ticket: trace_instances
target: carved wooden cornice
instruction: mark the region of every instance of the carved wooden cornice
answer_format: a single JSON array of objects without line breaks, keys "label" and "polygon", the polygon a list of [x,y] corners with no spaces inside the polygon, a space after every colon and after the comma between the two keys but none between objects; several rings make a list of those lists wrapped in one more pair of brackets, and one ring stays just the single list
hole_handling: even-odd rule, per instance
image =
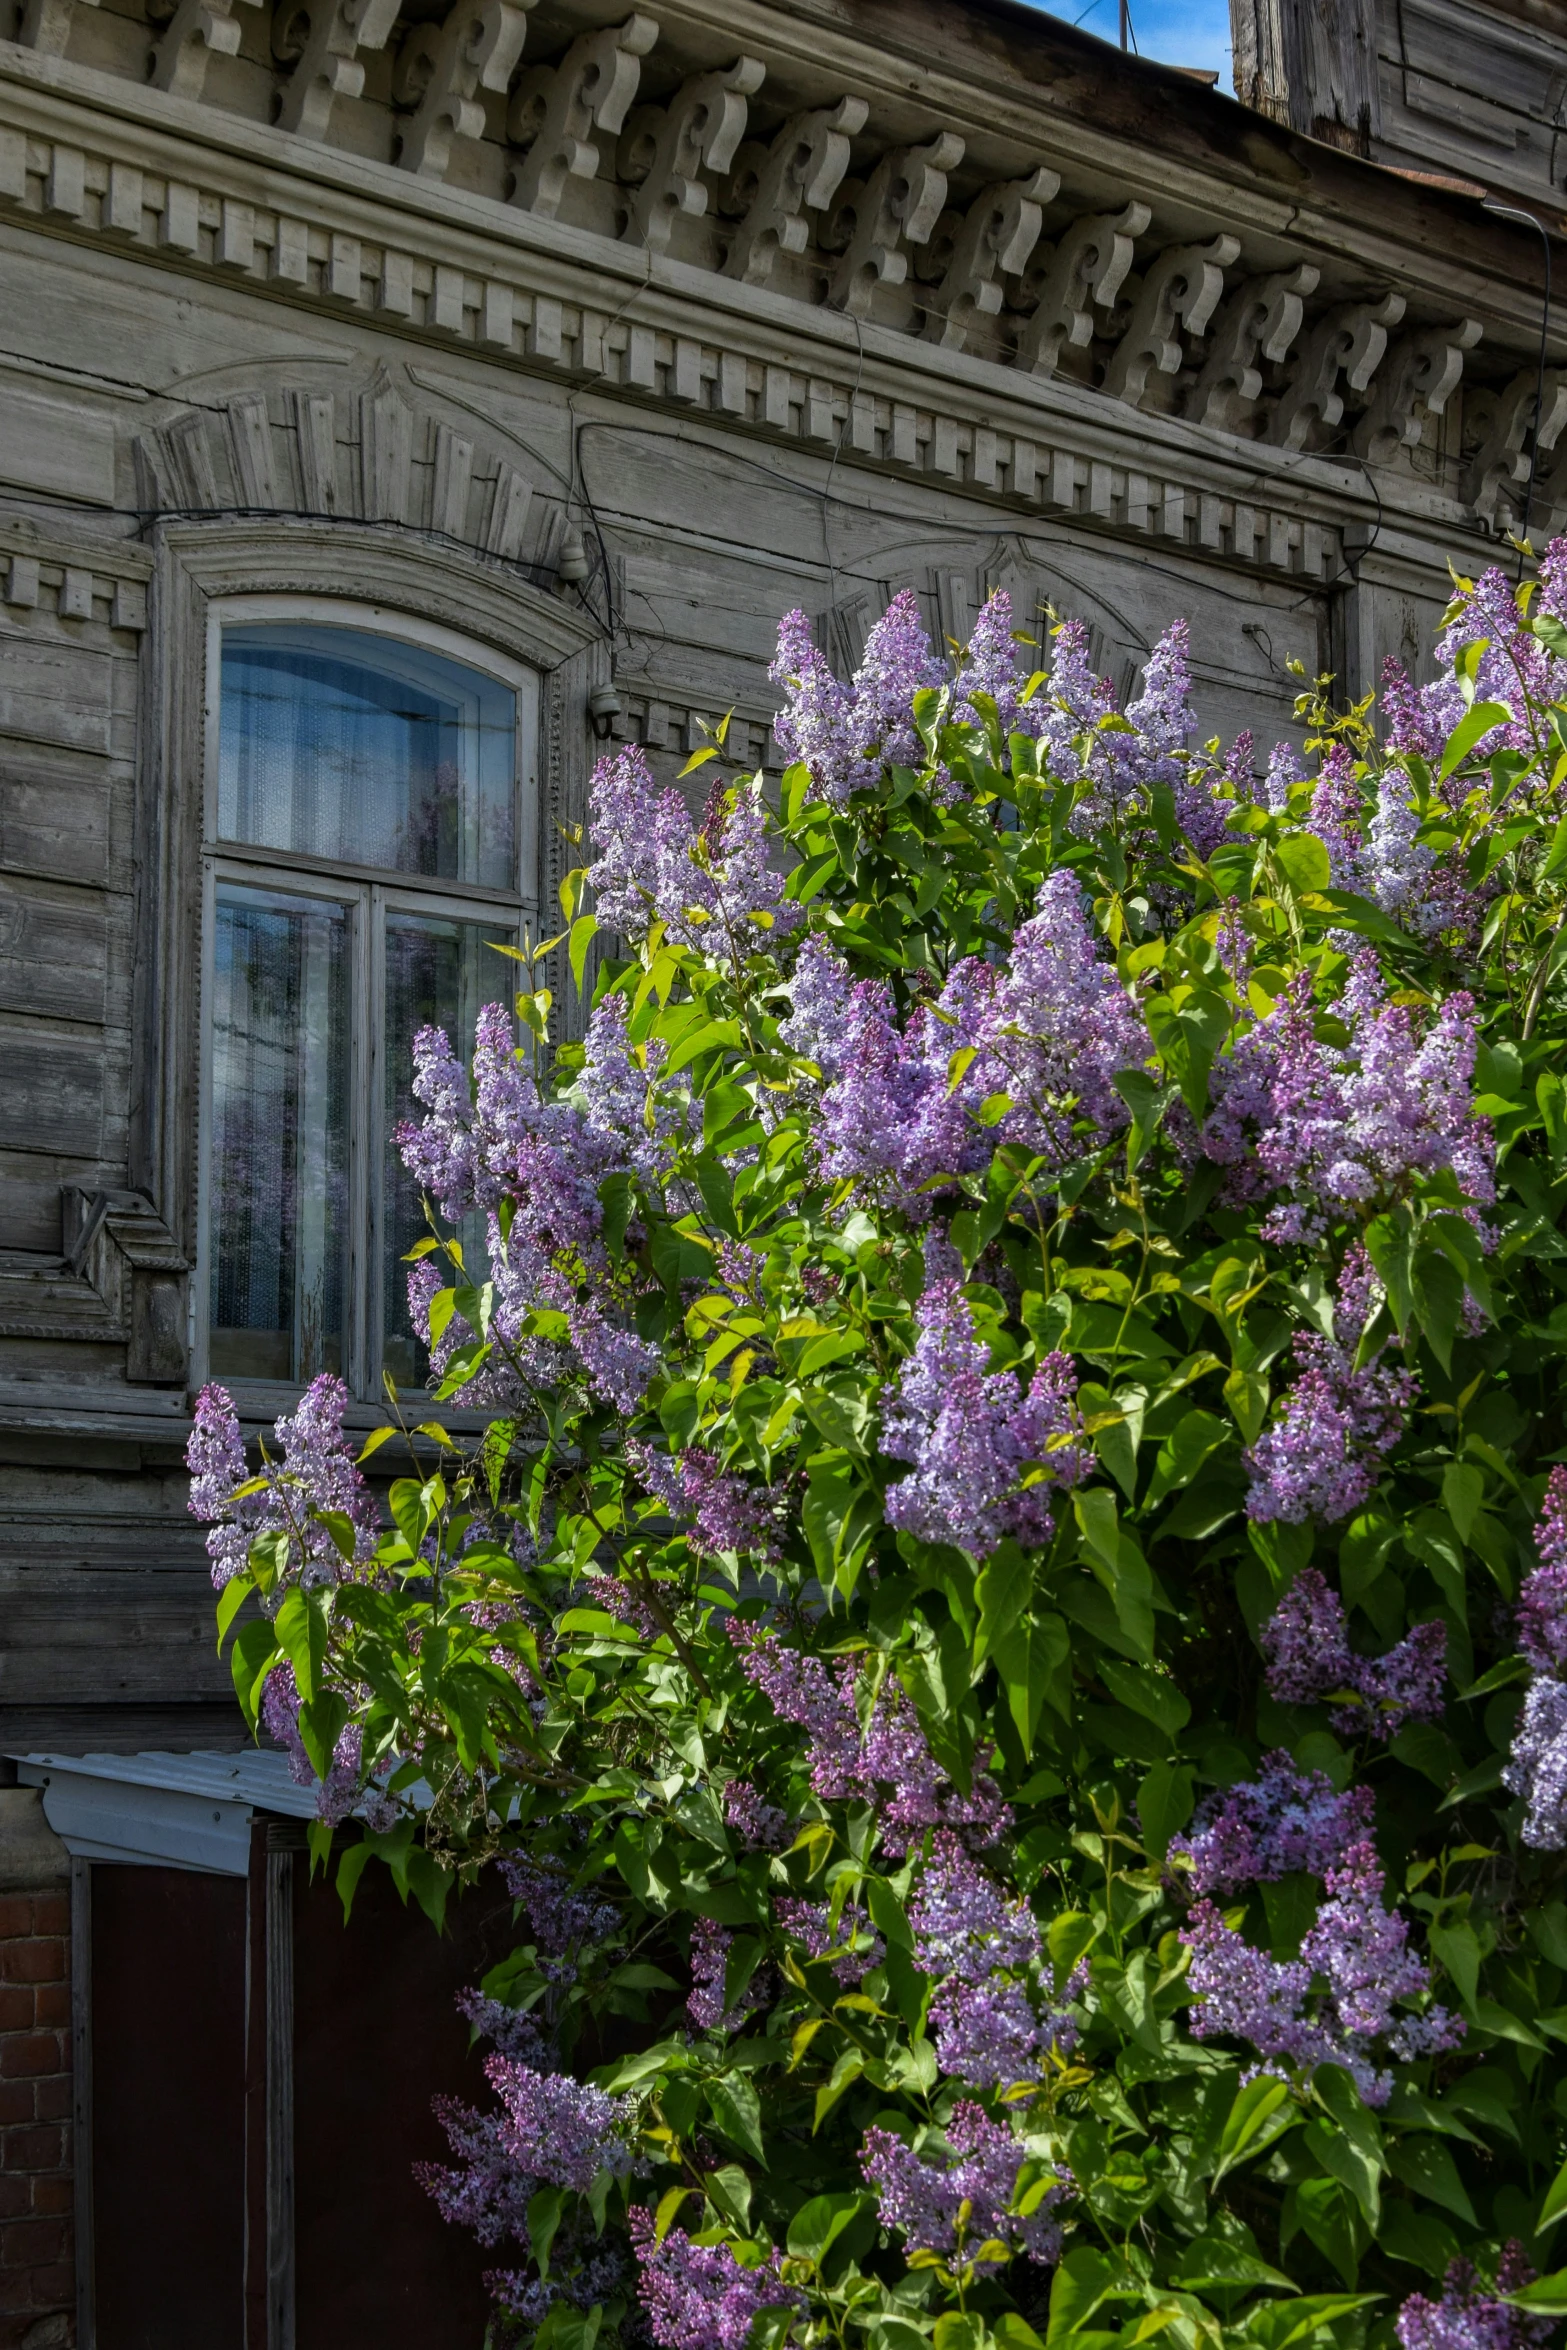
[{"label": "carved wooden cornice", "polygon": [[[1197,548],[1223,560],[1322,582],[1341,575],[1340,525],[1375,506],[1361,469],[1213,431],[1176,415],[1149,416],[1057,371],[1044,376],[754,285],[316,146],[279,199],[275,159],[306,144],[200,108],[201,143],[190,138],[190,103],[139,93],[122,111],[57,85],[84,76],[49,62],[50,88],[13,82],[3,96],[12,127],[0,131],[0,209],[35,226],[326,313],[359,318],[400,336],[601,389],[688,418],[769,438],[1121,535]],[[1448,544],[1465,531],[1464,508],[1415,478],[1388,475],[1382,501]],[[164,513],[255,504],[238,489],[211,498],[204,478],[173,469],[153,502]],[[188,134],[176,153],[185,178],[169,177],[170,128]],[[188,425],[195,466],[210,427]],[[161,130],[151,116],[165,108],[182,120]]]},{"label": "carved wooden cornice", "polygon": [[[444,17],[401,26],[383,0],[276,0],[269,44],[275,129],[214,99],[244,37],[232,0],[183,0],[151,49],[152,87],[70,57],[70,0],[40,0],[0,52],[0,203],[47,228],[431,337],[878,462],[917,468],[1027,505],[1047,479],[1060,507],[1134,530],[1179,487],[1202,498],[1204,462],[1225,480],[1248,468],[1264,505],[1300,516],[1312,486],[1300,454],[1343,459],[1321,482],[1340,509],[1367,460],[1386,473],[1381,496],[1452,531],[1506,525],[1513,467],[1465,468],[1444,444],[1447,496],[1417,481],[1405,459],[1475,360],[1504,382],[1520,366],[1530,298],[1498,260],[1513,232],[1467,220],[1440,252],[1413,197],[1357,221],[1331,174],[1356,167],[1335,156],[1321,188],[1270,125],[1245,134],[1227,171],[1173,109],[1167,154],[1085,121],[1080,87],[1004,85],[978,44],[960,59],[949,42],[918,73],[865,37],[876,10],[693,1],[582,32],[535,61],[525,0],[462,0]],[[1129,481],[1106,497],[1071,426],[1029,435],[1001,412],[1019,406],[1097,427]],[[364,144],[366,60],[382,54],[383,161],[334,143],[350,103]],[[904,380],[866,393],[872,343]],[[1224,523],[1225,552],[1250,560],[1245,519]],[[854,381],[841,379],[842,322],[856,334]],[[649,72],[662,99],[635,103]],[[245,52],[257,98],[265,71]]]}]

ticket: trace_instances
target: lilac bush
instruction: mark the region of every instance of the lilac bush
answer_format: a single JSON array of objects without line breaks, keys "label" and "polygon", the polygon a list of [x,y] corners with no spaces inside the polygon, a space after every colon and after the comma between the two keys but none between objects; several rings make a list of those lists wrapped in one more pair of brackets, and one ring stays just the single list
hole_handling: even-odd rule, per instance
[{"label": "lilac bush", "polygon": [[214,1388],[198,1399],[189,1458],[241,1706],[318,1792],[312,1851],[345,1891],[382,1862],[437,1921],[454,1898],[510,1921],[503,1955],[468,1996],[473,2090],[439,2109],[451,2152],[422,2179],[492,2261],[496,2349],[1125,2350],[1526,2350],[1567,2297],[1548,2268],[1567,2089],[1567,1484],[1558,1389],[1567,1332],[1567,544],[1520,591],[1496,572],[1456,586],[1429,684],[1388,672],[1378,709],[1304,680],[1288,741],[1198,739],[1188,630],[1167,628],[1123,705],[1074,618],[1030,628],[999,591],[949,658],[903,591],[840,678],[798,612],[778,632],[782,780],[733,772],[717,730],[691,799],[634,745],[600,762],[561,939],[540,950],[514,1003],[485,1007],[468,1062],[438,1030],[418,1036],[402,1156],[430,1211],[407,1272],[426,1385],[384,1424],[327,1378],[263,1433]]}]

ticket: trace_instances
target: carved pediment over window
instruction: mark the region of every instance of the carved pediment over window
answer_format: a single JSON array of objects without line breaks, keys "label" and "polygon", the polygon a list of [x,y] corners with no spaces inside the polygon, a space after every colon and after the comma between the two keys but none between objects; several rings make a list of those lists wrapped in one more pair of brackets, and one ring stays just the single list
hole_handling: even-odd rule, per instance
[{"label": "carved pediment over window", "polygon": [[187,1305],[188,1263],[176,1239],[145,1195],[131,1190],[85,1190],[68,1184],[62,1191],[63,1256],[41,1260],[12,1253],[0,1261],[0,1336],[69,1338],[127,1347],[127,1376],[132,1383],[182,1386],[187,1370]]},{"label": "carved pediment over window", "polygon": [[394,524],[451,540],[509,562],[547,562],[558,523],[555,502],[534,502],[534,481],[491,442],[408,398],[389,370],[379,365],[367,384],[312,380],[218,394],[139,435],[135,444],[142,504],[170,517],[296,516]]}]

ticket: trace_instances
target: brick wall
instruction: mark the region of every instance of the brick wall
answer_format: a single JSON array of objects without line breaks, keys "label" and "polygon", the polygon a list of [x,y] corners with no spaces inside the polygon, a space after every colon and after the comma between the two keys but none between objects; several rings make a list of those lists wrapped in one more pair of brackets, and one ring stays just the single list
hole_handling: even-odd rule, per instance
[{"label": "brick wall", "polygon": [[[39,1843],[48,1833],[31,1791],[0,1790],[0,2350],[67,2350],[75,2340],[71,2152],[70,1897],[60,1849],[56,1866]],[[29,1874],[45,1882],[16,1884]]]}]

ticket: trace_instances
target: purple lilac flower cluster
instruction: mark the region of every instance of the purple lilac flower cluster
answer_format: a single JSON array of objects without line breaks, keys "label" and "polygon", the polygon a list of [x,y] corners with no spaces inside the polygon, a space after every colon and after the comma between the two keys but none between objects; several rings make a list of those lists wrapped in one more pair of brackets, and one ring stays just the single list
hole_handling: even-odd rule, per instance
[{"label": "purple lilac flower cluster", "polygon": [[1096,1465],[1075,1407],[1076,1373],[1069,1356],[1051,1352],[1040,1361],[1027,1387],[1010,1371],[991,1372],[961,1287],[962,1263],[948,1244],[933,1238],[926,1246],[926,1286],[917,1311],[918,1339],[895,1388],[883,1393],[882,1449],[889,1457],[912,1464],[912,1474],[890,1485],[885,1499],[888,1523],[928,1541],[950,1544],[985,1559],[1008,1534],[1033,1545],[1050,1536],[1055,1491],[1082,1483]]},{"label": "purple lilac flower cluster", "polygon": [[639,2268],[639,2291],[652,2340],[660,2350],[747,2350],[754,2322],[764,2309],[797,2302],[799,2297],[778,2276],[779,2254],[755,2266],[743,2266],[729,2244],[698,2245],[681,2229],[672,2229],[659,2241],[652,2211],[633,2205],[627,2218]]},{"label": "purple lilac flower cluster", "polygon": [[599,855],[587,874],[602,927],[629,937],[641,937],[656,918],[670,941],[698,951],[743,959],[768,935],[795,926],[803,911],[785,896],[785,876],[771,864],[760,777],[740,778],[715,790],[695,826],[678,791],[659,789],[642,749],[633,746],[598,762],[591,784],[590,835]]},{"label": "purple lilac flower cluster", "polygon": [[[1366,2105],[1385,2104],[1393,2084],[1383,2053],[1405,2060],[1456,2045],[1465,2033],[1462,2021],[1435,2004],[1418,2014],[1397,2014],[1398,2003],[1421,1998],[1429,1991],[1429,1970],[1407,1950],[1407,1923],[1398,1911],[1384,1908],[1384,1873],[1369,1840],[1344,1850],[1339,1866],[1325,1871],[1327,1896],[1303,1941],[1299,1960],[1277,1961],[1245,1941],[1206,1899],[1195,1904],[1180,1935],[1190,1950],[1191,2028],[1196,2038],[1231,2037],[1249,2041],[1267,2064],[1291,2063],[1308,2072],[1319,2063],[1334,2062],[1349,2070]],[[1313,1992],[1316,1976],[1326,1987]]]},{"label": "purple lilac flower cluster", "polygon": [[772,1909],[777,1923],[790,1939],[799,1943],[811,1959],[830,1958],[835,1978],[847,1988],[856,1985],[885,1957],[885,1947],[864,1909],[852,1901],[845,1903],[835,1925],[829,1904],[791,1897],[776,1898]]},{"label": "purple lilac flower cluster", "polygon": [[1281,1702],[1299,1705],[1331,1700],[1333,1725],[1347,1735],[1369,1734],[1386,1742],[1411,1720],[1435,1721],[1442,1715],[1446,1665],[1446,1627],[1439,1620],[1417,1625],[1383,1658],[1360,1657],[1349,1647],[1342,1602],[1316,1567],[1302,1569],[1261,1632],[1268,1689]]},{"label": "purple lilac flower cluster", "polygon": [[1313,1515],[1334,1523],[1361,1507],[1374,1491],[1383,1461],[1400,1440],[1419,1387],[1416,1375],[1385,1362],[1386,1346],[1357,1367],[1357,1348],[1382,1294],[1364,1247],[1358,1241],[1349,1251],[1339,1278],[1333,1336],[1302,1332],[1293,1342],[1301,1370],[1284,1394],[1275,1422],[1245,1456],[1250,1481],[1246,1508],[1253,1521],[1300,1523]]},{"label": "purple lilac flower cluster", "polygon": [[982,999],[995,985],[989,968],[962,964],[951,974],[934,1004],[920,1003],[900,1029],[889,984],[880,978],[857,981],[824,949],[802,959],[804,971],[783,1036],[785,1042],[818,1062],[825,1082],[814,1141],[824,1178],[863,1185],[915,1220],[929,1216],[930,1190],[983,1164],[991,1147],[972,1125],[967,1094],[950,1086],[952,1056],[978,1043]]},{"label": "purple lilac flower cluster", "polygon": [[[186,1458],[192,1477],[188,1508],[211,1525],[207,1546],[214,1584],[220,1589],[246,1565],[252,1541],[264,1533],[288,1536],[288,1562],[262,1605],[274,1612],[288,1587],[343,1582],[374,1550],[378,1529],[376,1506],[342,1428],[349,1392],[334,1374],[321,1374],[307,1387],[294,1411],[277,1419],[274,1430],[279,1458],[263,1458],[260,1491],[231,1498],[249,1479],[237,1417],[226,1390],[212,1383],[197,1398]],[[361,1728],[352,1721],[341,1731],[327,1777],[322,1781],[308,1757],[298,1726],[301,1701],[291,1665],[282,1662],[271,1670],[262,1693],[261,1718],[267,1733],[287,1755],[295,1783],[315,1789],[319,1817],[336,1826],[358,1805],[373,1829],[395,1825],[398,1809],[372,1784],[360,1787]],[[319,1514],[331,1513],[353,1530],[354,1562],[346,1562]]]},{"label": "purple lilac flower cluster", "polygon": [[789,1844],[792,1831],[788,1816],[781,1808],[766,1801],[751,1782],[739,1778],[729,1781],[724,1791],[724,1815],[726,1824],[738,1835],[743,1845],[752,1850],[782,1851]]},{"label": "purple lilac flower cluster", "polygon": [[1364,893],[1367,879],[1361,825],[1363,790],[1353,755],[1344,744],[1333,744],[1322,760],[1310,801],[1307,824],[1327,850],[1332,888]]},{"label": "purple lilac flower cluster", "polygon": [[1333,1012],[1349,1035],[1342,1046],[1318,1037],[1307,976],[1295,980],[1265,1017],[1216,1063],[1211,1085],[1214,1106],[1200,1133],[1205,1156],[1234,1171],[1228,1193],[1237,1200],[1281,1193],[1264,1224],[1264,1236],[1275,1240],[1315,1243],[1338,1216],[1362,1216],[1407,1193],[1420,1179],[1451,1170],[1472,1210],[1494,1202],[1493,1143],[1489,1123],[1473,1112],[1473,1075],[1477,1044],[1472,998],[1460,991],[1443,999],[1422,1035],[1407,1004],[1391,1003],[1375,955],[1362,947],[1351,957],[1351,975]]},{"label": "purple lilac flower cluster", "polygon": [[520,1854],[503,1853],[498,1864],[507,1888],[525,1916],[538,1952],[549,1960],[561,1960],[618,1938],[622,1917],[614,1905],[574,1889],[565,1875]]},{"label": "purple lilac flower cluster", "polygon": [[546,2183],[586,2192],[601,2169],[623,2177],[631,2168],[632,2154],[622,2132],[631,2104],[558,2070],[542,2071],[532,2064],[496,2051],[485,2062],[486,2075],[502,2101],[498,2143],[518,2169]]},{"label": "purple lilac flower cluster", "polygon": [[1070,2011],[1087,1985],[1086,1966],[1071,1975],[1058,1995],[1041,1978],[1043,1954],[1037,1925],[1025,1900],[1007,1900],[994,1880],[981,1870],[956,1836],[938,1830],[910,1914],[916,1961],[938,1984],[930,2009],[941,2070],[976,2087],[1007,2087],[1038,2076],[1044,2055],[1053,2047],[1067,2054],[1080,2038],[1081,2024]]},{"label": "purple lilac flower cluster", "polygon": [[377,1537],[377,1510],[342,1429],[349,1398],[344,1382],[328,1372],[310,1382],[294,1411],[278,1418],[274,1431],[280,1457],[264,1461],[259,1473],[265,1489],[232,1501],[235,1489],[250,1481],[237,1416],[228,1393],[211,1383],[197,1396],[186,1457],[192,1478],[188,1506],[193,1515],[213,1525],[206,1542],[214,1585],[221,1589],[246,1564],[251,1543],[258,1534],[284,1532],[289,1536],[289,1555],[283,1585],[342,1581],[349,1569],[316,1513],[339,1513],[353,1528],[356,1562],[369,1558]]},{"label": "purple lilac flower cluster", "polygon": [[988,1749],[976,1749],[970,1795],[960,1796],[937,1766],[909,1699],[895,1680],[884,1680],[862,1728],[855,1659],[842,1659],[833,1675],[820,1658],[784,1646],[771,1632],[732,1618],[728,1626],[745,1675],[768,1699],[778,1717],[806,1729],[809,1737],[808,1758],[812,1788],[826,1800],[864,1800],[876,1804],[883,1843],[890,1851],[904,1850],[928,1828],[949,1827],[983,1842],[992,1842],[1009,1828],[1012,1815],[987,1767]]},{"label": "purple lilac flower cluster", "polygon": [[[444,2220],[468,2227],[487,2248],[509,2241],[530,2247],[529,2204],[553,2173],[532,2163],[539,2131],[537,2113],[520,2132],[512,2109],[516,2090],[500,2110],[480,2111],[450,2097],[437,2097],[432,2105],[457,2160],[452,2164],[416,2162],[413,2176],[431,2194]],[[599,2117],[572,2094],[577,2085],[564,2078],[560,2058],[532,2018],[470,1988],[458,1995],[457,2007],[478,2034],[493,2041],[495,2052],[488,2069],[550,2082],[545,2120],[564,2114],[567,2124],[561,2151],[575,2180],[593,2152],[593,2125]],[[552,2239],[548,2280],[515,2269],[487,2272],[484,2285],[512,2319],[537,2324],[557,2298],[587,2309],[609,2298],[623,2279],[623,2263],[614,2251],[584,2244],[571,2220]],[[610,2149],[610,2167],[623,2173],[628,2156],[619,2144]],[[540,2092],[534,2090],[527,2099],[536,2108]]]},{"label": "purple lilac flower cluster", "polygon": [[506,2317],[514,2324],[532,2328],[538,2326],[556,2301],[589,2311],[607,2302],[625,2283],[625,2263],[618,2253],[605,2249],[594,2250],[578,2260],[572,2275],[561,2275],[562,2239],[559,2235],[551,2245],[551,2273],[547,2280],[514,2270],[486,2271],[483,2281],[486,2288],[501,2305]]},{"label": "purple lilac flower cluster", "polygon": [[[1171,790],[1179,819],[1198,855],[1207,856],[1223,837],[1229,805],[1239,795],[1228,767],[1214,770],[1186,755],[1193,728],[1188,627],[1178,620],[1155,645],[1144,668],[1140,694],[1126,707],[1126,726],[1107,731],[1102,723],[1119,712],[1111,683],[1092,672],[1087,626],[1071,620],[1056,624],[1049,669],[1040,684],[1022,660],[1008,591],[993,591],[975,622],[965,657],[950,679],[949,722],[975,724],[987,715],[974,697],[989,697],[1003,742],[1014,732],[1039,740],[1052,773],[1085,789],[1072,821],[1079,832],[1118,822],[1161,785]],[[784,616],[770,676],[786,693],[774,730],[787,759],[807,765],[819,796],[836,806],[880,786],[886,766],[922,766],[925,754],[912,714],[916,692],[949,684],[948,670],[931,645],[911,591],[902,591],[869,634],[862,663],[848,686],[836,679],[800,610]],[[949,778],[939,766],[934,774],[937,796],[946,797]]]},{"label": "purple lilac flower cluster", "polygon": [[[397,1805],[377,1788],[375,1779],[361,1791],[362,1729],[352,1720],[340,1731],[326,1778],[320,1778],[307,1752],[297,1723],[302,1703],[291,1663],[282,1662],[269,1673],[262,1693],[261,1721],[268,1734],[288,1757],[291,1778],[301,1787],[314,1788],[318,1818],[337,1827],[358,1807],[371,1831],[384,1832],[395,1826],[401,1814]],[[390,1776],[392,1764],[379,1765],[378,1776],[383,1780]]]},{"label": "purple lilac flower cluster", "polygon": [[1371,1833],[1374,1796],[1364,1785],[1339,1795],[1322,1771],[1297,1771],[1287,1753],[1276,1751],[1264,1756],[1256,1781],[1239,1783],[1207,1799],[1199,1808],[1189,1832],[1170,1841],[1169,1856],[1187,1861],[1192,1889],[1197,1896],[1232,1893],[1256,1882],[1271,1882],[1299,1870],[1323,1877],[1347,1846],[1366,1840]]},{"label": "purple lilac flower cluster", "polygon": [[963,1080],[973,1106],[1004,1092],[1013,1102],[1000,1124],[1000,1135],[1057,1166],[1070,1154],[1076,1127],[1084,1122],[1095,1137],[1120,1132],[1128,1114],[1113,1081],[1120,1072],[1142,1068],[1152,1053],[1145,1023],[1093,930],[1083,889],[1073,873],[1058,869],[1040,887],[1036,911],[1015,933],[1011,956],[978,1023],[976,1058]]},{"label": "purple lilac flower cluster", "polygon": [[911,714],[916,692],[946,683],[946,668],[936,656],[920,619],[917,598],[908,589],[899,593],[867,636],[863,658],[850,686],[838,680],[812,639],[810,622],[801,610],[790,611],[781,622],[770,678],[785,689],[786,701],[775,723],[775,735],[786,760],[808,765],[820,797],[837,806],[879,783],[884,765],[921,765],[925,754]]},{"label": "purple lilac flower cluster", "polygon": [[634,1439],[627,1443],[627,1458],[644,1486],[677,1520],[688,1523],[691,1546],[700,1554],[743,1553],[773,1555],[776,1549],[776,1522],[772,1495],[722,1471],[713,1456],[696,1447],[674,1456],[657,1453]]},{"label": "purple lilac flower cluster", "polygon": [[698,2029],[732,2033],[763,2004],[771,1979],[770,1970],[756,1971],[748,1980],[735,2007],[726,2009],[722,2003],[733,1934],[711,1920],[696,1918],[692,1925],[690,1958],[693,1986],[686,2003],[689,2016]]},{"label": "purple lilac flower cluster", "polygon": [[1536,2277],[1521,2243],[1514,2239],[1505,2244],[1496,2268],[1494,2291],[1488,2294],[1470,2261],[1460,2258],[1449,2263],[1439,2301],[1417,2293],[1405,2300],[1394,2327],[1402,2350],[1533,2350],[1548,2339],[1556,2320],[1511,2306],[1504,2297],[1519,2292]]},{"label": "purple lilac flower cluster", "polygon": [[[856,982],[820,939],[806,942],[791,984],[791,1013],[780,1030],[785,1044],[816,1062],[824,1081],[817,1145],[825,1177],[867,1184],[914,1218],[930,1214],[930,1190],[987,1163],[998,1141],[1010,1141],[1060,1167],[1083,1145],[1121,1132],[1129,1115],[1114,1082],[1121,1071],[1142,1068],[1153,1050],[1141,1016],[1094,932],[1081,886],[1071,873],[1057,870],[1041,886],[1036,912],[1018,928],[1004,969],[972,957],[956,963],[935,1000],[920,1003],[900,1028],[890,986],[879,978]],[[1007,1097],[999,1122],[980,1125],[980,1111]]]},{"label": "purple lilac flower cluster", "polygon": [[[1492,567],[1456,595],[1450,623],[1436,645],[1438,663],[1447,670],[1467,646],[1485,642],[1473,678],[1474,700],[1503,702],[1519,715],[1477,743],[1476,756],[1487,760],[1503,747],[1527,751],[1534,748],[1524,702],[1542,706],[1567,698],[1567,663],[1552,655],[1524,626],[1513,585],[1499,567]],[[1552,541],[1542,571],[1542,609],[1550,610],[1553,595],[1559,594],[1564,568],[1564,541]]]},{"label": "purple lilac flower cluster", "polygon": [[[598,1187],[609,1173],[648,1167],[665,1140],[655,1121],[653,1133],[629,1097],[623,1004],[611,997],[593,1014],[577,1101],[546,1097],[533,1062],[518,1053],[512,1021],[501,1005],[486,1006],[477,1018],[472,1089],[444,1031],[425,1027],[415,1037],[413,1090],[429,1114],[399,1127],[395,1139],[410,1171],[453,1223],[476,1211],[486,1217],[493,1304],[491,1331],[523,1379],[552,1384],[567,1372],[571,1359],[555,1340],[534,1335],[529,1319],[541,1309],[565,1316],[578,1362],[596,1391],[618,1411],[634,1410],[661,1358],[629,1326],[628,1274],[611,1266],[599,1238],[602,1216]],[[430,1298],[444,1283],[434,1260],[425,1259],[410,1276],[409,1303],[415,1326],[428,1341]],[[462,1329],[456,1316],[431,1356],[438,1374]],[[472,1393],[476,1401],[502,1405],[516,1399],[507,1390]],[[511,1202],[510,1228],[502,1229],[502,1200]]]},{"label": "purple lilac flower cluster", "polygon": [[1537,1673],[1560,1673],[1567,1664],[1567,1468],[1559,1465],[1551,1470],[1534,1536],[1539,1563],[1524,1580],[1516,1608],[1517,1647]]},{"label": "purple lilac flower cluster", "polygon": [[457,2163],[453,2165],[420,2162],[413,2165],[415,2178],[433,2197],[444,2221],[472,2229],[483,2246],[493,2246],[509,2238],[528,2244],[527,2207],[540,2182],[518,2167],[502,2138],[503,2115],[494,2111],[480,2111],[446,2095],[433,2100],[434,2114],[445,2131]]},{"label": "purple lilac flower cluster", "polygon": [[1519,1598],[1516,1623],[1518,1646],[1534,1671],[1515,1728],[1502,1783],[1525,1801],[1522,1841],[1540,1850],[1567,1850],[1567,1682],[1559,1677],[1567,1664],[1567,1470],[1557,1466],[1551,1472],[1534,1538],[1541,1563],[1526,1578]]},{"label": "purple lilac flower cluster", "polygon": [[[1367,830],[1367,887],[1378,906],[1418,938],[1428,941],[1447,936],[1469,949],[1474,944],[1486,906],[1486,893],[1470,888],[1463,860],[1420,839],[1421,817],[1410,797],[1410,782],[1397,760],[1388,763],[1379,783],[1377,805]],[[1460,682],[1448,673],[1417,692],[1399,662],[1390,656],[1384,663],[1379,698],[1388,752],[1422,761],[1432,772],[1438,768],[1443,745],[1465,712]],[[1437,799],[1455,816],[1468,788],[1460,774],[1436,785]]]},{"label": "purple lilac flower cluster", "polygon": [[[861,2158],[862,2173],[878,2193],[883,2223],[901,2232],[909,2249],[934,2253],[956,2266],[983,2270],[1015,2251],[1042,2265],[1058,2260],[1063,2238],[1053,2210],[1075,2190],[1071,2172],[1058,2165],[1055,2182],[1026,2217],[1012,2212],[1024,2151],[1006,2124],[991,2121],[977,2104],[960,2100],[945,2127],[945,2160],[930,2163],[887,2128],[874,2127],[866,2131]],[[977,2257],[987,2244],[1003,2247],[1001,2254]]]}]

